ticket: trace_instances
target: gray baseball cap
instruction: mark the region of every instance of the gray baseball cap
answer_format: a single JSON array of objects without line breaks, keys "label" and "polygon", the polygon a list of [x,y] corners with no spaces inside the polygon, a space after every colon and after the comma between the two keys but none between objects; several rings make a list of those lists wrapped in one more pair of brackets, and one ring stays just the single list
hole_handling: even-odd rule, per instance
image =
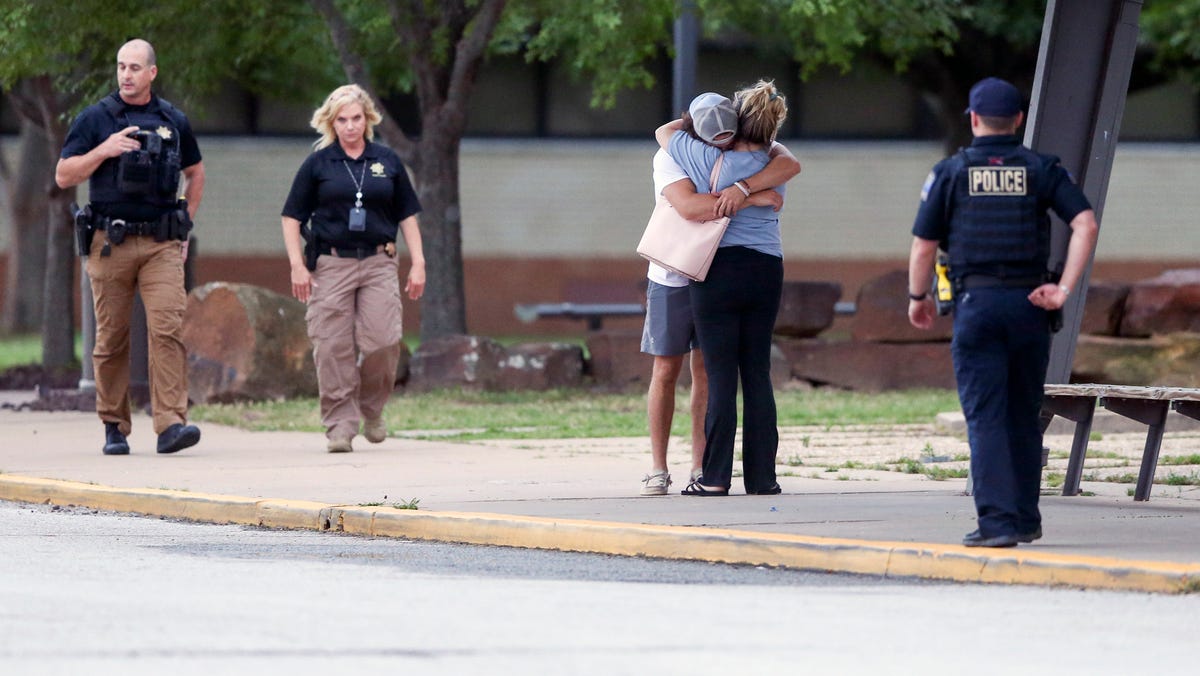
[{"label": "gray baseball cap", "polygon": [[709,92],[698,95],[689,105],[688,112],[692,119],[695,132],[703,140],[709,143],[723,143],[729,139],[716,140],[724,134],[736,134],[738,126],[738,112],[728,97]]}]

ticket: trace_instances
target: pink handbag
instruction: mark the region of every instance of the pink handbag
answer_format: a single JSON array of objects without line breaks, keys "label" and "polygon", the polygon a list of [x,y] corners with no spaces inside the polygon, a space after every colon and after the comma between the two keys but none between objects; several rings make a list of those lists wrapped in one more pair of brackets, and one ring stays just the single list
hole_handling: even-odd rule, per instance
[{"label": "pink handbag", "polygon": [[[707,275],[717,249],[729,222],[728,216],[706,221],[691,221],[684,218],[669,202],[666,198],[659,194],[656,199],[656,204],[637,249],[637,253],[651,262],[696,281],[703,281]],[[716,161],[710,176],[710,190],[714,191],[724,154]]]}]

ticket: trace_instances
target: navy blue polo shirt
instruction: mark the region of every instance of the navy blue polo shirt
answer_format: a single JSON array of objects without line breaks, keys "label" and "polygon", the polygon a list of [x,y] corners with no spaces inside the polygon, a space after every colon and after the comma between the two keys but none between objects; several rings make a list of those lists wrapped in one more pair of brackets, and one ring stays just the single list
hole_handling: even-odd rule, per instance
[{"label": "navy blue polo shirt", "polygon": [[[311,219],[312,231],[323,244],[336,247],[372,246],[395,241],[399,222],[421,211],[417,196],[399,156],[389,148],[369,141],[358,159],[350,159],[337,141],[309,155],[298,170],[281,214],[304,223]],[[361,178],[366,224],[365,231],[351,232],[348,227],[349,213],[355,202],[356,184]]]},{"label": "navy blue polo shirt", "polygon": [[[964,161],[963,155],[959,153],[937,163],[927,178],[921,192],[921,202],[912,230],[913,235],[922,239],[945,242],[950,231],[955,210],[956,194],[954,180]],[[1085,195],[1056,157],[1038,154],[1043,161],[1037,192],[1040,210],[1051,209],[1068,224],[1075,216],[1091,207]],[[1003,156],[1021,144],[1015,135],[991,135],[974,138],[971,147],[991,151]]]},{"label": "navy blue polo shirt", "polygon": [[[166,117],[179,135],[181,167],[185,169],[201,162],[202,158],[197,142],[186,116],[174,106],[163,107],[158,96],[152,93],[149,103],[140,106],[130,105],[121,100],[117,91],[105,97],[115,99],[122,107],[116,118],[100,103],[87,106],[74,120],[66,137],[60,156],[64,159],[86,154],[104,142],[108,137],[130,125],[126,116],[130,114],[143,119],[145,115]],[[107,203],[92,201],[99,213],[135,220],[153,220],[163,213],[163,207],[138,202],[124,203]],[[89,178],[89,186],[100,184],[116,185],[119,158],[107,158]]]}]

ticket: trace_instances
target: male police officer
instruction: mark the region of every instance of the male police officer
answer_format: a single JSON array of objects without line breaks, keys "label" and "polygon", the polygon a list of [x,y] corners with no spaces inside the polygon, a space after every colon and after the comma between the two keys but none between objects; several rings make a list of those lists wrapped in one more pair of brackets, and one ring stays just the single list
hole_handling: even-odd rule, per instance
[{"label": "male police officer", "polygon": [[[970,92],[968,111],[974,140],[971,146],[935,165],[922,190],[909,263],[909,319],[916,328],[931,327],[935,305],[928,296],[933,262],[939,245],[948,252],[955,301],[952,354],[959,396],[967,422],[978,529],[963,538],[965,546],[1008,547],[1042,537],[1039,497],[1042,441],[1039,417],[1049,352],[1051,312],[1060,309],[1084,272],[1096,240],[1098,227],[1089,202],[1056,157],[1038,154],[1022,146],[1014,133],[1023,120],[1020,94],[1013,85],[995,77],[979,81]],[[1050,238],[1049,207],[1072,229],[1066,260],[1059,280],[1047,274]]]},{"label": "male police officer", "polygon": [[[205,177],[200,153],[186,116],[150,91],[157,72],[153,46],[137,38],[124,44],[117,53],[118,90],[86,109],[72,122],[56,170],[56,183],[63,189],[88,181],[91,204],[77,215],[81,255],[85,255],[94,298],[96,338],[93,356],[97,394],[96,409],[106,429],[104,455],[129,454],[126,437],[131,431],[129,395],[129,327],[135,291],[140,291],[146,311],[149,340],[149,372],[154,425],[159,453],[173,453],[198,443],[201,430],[186,423],[187,401],[186,352],[181,340],[182,320],[186,302],[183,267],[190,221],[201,201]],[[186,179],[186,210],[178,201],[180,170]]]}]

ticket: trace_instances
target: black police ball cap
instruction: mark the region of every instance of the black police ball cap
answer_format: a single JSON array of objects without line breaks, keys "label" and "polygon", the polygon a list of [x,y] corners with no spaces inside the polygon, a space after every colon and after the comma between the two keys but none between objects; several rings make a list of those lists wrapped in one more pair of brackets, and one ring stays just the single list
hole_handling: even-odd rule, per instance
[{"label": "black police ball cap", "polygon": [[969,92],[969,106],[966,112],[974,112],[979,115],[987,117],[1012,117],[1017,115],[1021,110],[1022,99],[1019,91],[1014,85],[1002,79],[994,77],[990,77],[976,83]]}]

